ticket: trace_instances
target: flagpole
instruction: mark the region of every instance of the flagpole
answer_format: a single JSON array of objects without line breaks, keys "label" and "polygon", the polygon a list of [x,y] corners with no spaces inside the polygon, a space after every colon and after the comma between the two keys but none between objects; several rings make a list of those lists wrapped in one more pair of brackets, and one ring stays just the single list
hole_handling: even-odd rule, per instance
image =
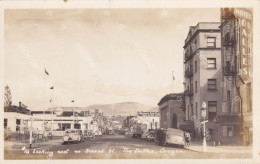
[{"label": "flagpole", "polygon": [[51,121],[51,140],[53,136],[53,95],[54,89],[52,86],[52,92],[51,105],[52,118]]},{"label": "flagpole", "polygon": [[75,108],[74,101],[76,100],[73,100],[73,127],[72,127],[74,130],[75,124],[74,126],[75,120]]},{"label": "flagpole", "polygon": [[[46,74],[44,69],[44,82],[43,95],[43,102],[44,100],[43,105],[43,133],[45,136],[45,74]],[[45,66],[44,64],[44,68],[45,70]]]},{"label": "flagpole", "polygon": [[174,93],[174,85],[173,83],[174,79],[174,75],[172,70],[172,93]]}]

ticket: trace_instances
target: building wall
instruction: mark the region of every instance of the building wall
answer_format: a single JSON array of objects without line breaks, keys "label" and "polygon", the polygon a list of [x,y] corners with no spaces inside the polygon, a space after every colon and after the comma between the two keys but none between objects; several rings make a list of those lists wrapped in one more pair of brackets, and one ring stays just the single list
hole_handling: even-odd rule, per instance
[{"label": "building wall", "polygon": [[[253,55],[252,49],[253,41],[250,35],[253,29],[252,25],[253,23],[251,18],[242,16],[235,12],[238,11],[246,12],[248,16],[253,17],[253,13],[250,9],[242,8],[226,8],[221,10],[221,21],[222,23],[220,27],[222,36],[222,53],[223,61],[222,59],[223,70],[224,74],[222,79],[226,87],[223,87],[223,107],[225,108],[224,113],[228,114],[231,113],[236,114],[240,114],[242,118],[240,125],[240,129],[242,133],[240,133],[240,142],[244,144],[252,144],[252,83],[251,85],[252,77],[252,62],[251,58]],[[243,72],[243,68],[247,68],[248,74],[248,78]],[[228,101],[227,94],[228,90],[231,92],[230,101]],[[239,61],[245,57],[246,65]],[[226,65],[230,65],[231,69],[227,69]],[[231,112],[228,107],[231,102]],[[238,30],[242,30],[244,29],[243,33]],[[246,55],[243,55],[244,51]],[[245,39],[243,43],[243,39]]]},{"label": "building wall", "polygon": [[184,124],[185,114],[183,110],[182,104],[183,106],[183,101],[174,100],[170,100],[160,105],[159,110],[160,108],[160,124],[161,128],[165,129],[172,128],[173,128],[173,119],[174,119],[173,115],[176,114],[177,118],[177,127],[178,129],[181,127],[179,126]]},{"label": "building wall", "polygon": [[[199,88],[200,86],[200,94],[196,95],[196,98],[198,95],[201,101],[199,102],[200,106],[200,108],[203,101],[205,101],[207,105],[208,103],[208,101],[217,101],[217,113],[219,114],[222,109],[222,89],[220,83],[221,85],[222,79],[221,60],[221,54],[220,50],[203,50],[205,51],[200,51],[200,68],[199,70],[201,75],[198,80],[200,81]],[[211,69],[207,68],[207,58],[216,58],[216,69]],[[217,89],[213,91],[208,90],[208,79],[216,79],[216,85]],[[201,111],[200,109],[199,116],[201,116]],[[208,117],[208,112],[207,115]]]},{"label": "building wall", "polygon": [[[20,131],[22,131],[25,129],[23,128],[28,128],[30,124],[29,122],[30,118],[30,116],[28,115],[12,112],[5,112],[4,115],[4,119],[7,119],[7,128],[13,132],[16,132],[17,130],[17,126],[21,127],[20,128]],[[17,125],[16,122],[17,119],[21,120],[20,121],[20,125]]]},{"label": "building wall", "polygon": [[[193,113],[197,118],[201,118],[201,105],[204,100],[207,104],[209,100],[210,101],[217,101],[217,105],[218,109],[217,111],[221,110],[222,103],[221,102],[222,98],[220,84],[222,82],[221,61],[221,49],[220,51],[221,43],[221,39],[220,32],[208,32],[202,31],[198,33],[190,43],[190,45],[186,45],[185,52],[190,48],[191,55],[193,56],[185,65],[186,69],[192,66],[192,70],[193,74],[191,78],[185,78],[185,89],[189,89],[192,84],[193,92],[193,96],[189,96],[185,95],[186,117],[187,120],[189,120]],[[210,28],[214,28],[212,30],[218,30],[219,23],[199,23],[195,29],[194,34],[196,33],[196,30],[200,30],[205,29],[211,30]],[[217,79],[217,90],[209,92],[207,87],[208,79]],[[207,48],[207,37],[216,37],[216,48]],[[216,58],[216,69],[207,69],[207,58]],[[195,72],[195,62],[197,62],[197,72]],[[197,92],[195,92],[195,86],[197,80]],[[192,112],[191,106],[193,106],[193,110]]]},{"label": "building wall", "polygon": [[[195,37],[189,34],[193,40],[189,42],[190,45],[185,44],[185,52],[189,52],[188,48],[190,48],[190,51],[191,58],[186,58],[185,67],[186,69],[192,66],[193,75],[189,77],[185,77],[185,89],[193,87],[193,95],[191,96],[185,93],[185,105],[186,119],[190,121],[191,115],[196,116],[201,122],[203,118],[202,119],[201,105],[204,100],[208,107],[209,101],[216,101],[217,103],[216,116],[214,120],[210,120],[206,125],[206,129],[211,133],[210,136],[211,136],[210,141],[218,141],[221,128],[216,119],[219,114],[221,113],[222,109],[222,72],[221,49],[221,36],[219,28],[220,23],[199,23],[195,28],[191,28],[192,34],[196,35]],[[216,90],[208,90],[208,79],[216,79]],[[216,68],[208,68],[208,58],[216,58]],[[207,47],[208,43],[207,37],[215,37],[215,47]],[[197,132],[200,137],[201,135],[200,126],[194,125],[194,127]],[[208,119],[209,113],[207,109],[206,119]],[[197,61],[197,72],[195,67]],[[196,89],[196,81],[197,83],[197,92]],[[188,41],[186,39],[186,44]],[[193,111],[191,110],[193,106]]]},{"label": "building wall", "polygon": [[[157,128],[160,128],[160,117],[158,116],[137,116],[137,122],[139,123],[143,123],[141,124],[146,125],[146,130],[150,129],[153,128],[151,129],[156,129],[155,123],[156,125],[157,123]],[[151,126],[152,123],[152,128]]]}]

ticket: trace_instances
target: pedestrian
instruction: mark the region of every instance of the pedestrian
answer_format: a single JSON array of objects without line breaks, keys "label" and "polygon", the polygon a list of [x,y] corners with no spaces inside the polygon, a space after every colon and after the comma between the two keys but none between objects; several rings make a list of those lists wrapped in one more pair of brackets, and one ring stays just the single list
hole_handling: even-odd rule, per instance
[{"label": "pedestrian", "polygon": [[187,133],[187,145],[190,146],[191,144],[191,137],[190,133]]},{"label": "pedestrian", "polygon": [[191,139],[190,134],[191,133],[185,132],[185,146],[187,146],[187,148],[190,144]]}]

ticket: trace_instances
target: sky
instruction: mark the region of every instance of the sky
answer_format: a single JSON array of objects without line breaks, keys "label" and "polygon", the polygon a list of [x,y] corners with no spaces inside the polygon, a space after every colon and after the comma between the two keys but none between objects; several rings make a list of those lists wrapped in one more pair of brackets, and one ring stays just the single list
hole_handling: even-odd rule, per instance
[{"label": "sky", "polygon": [[[14,105],[18,105],[19,100],[31,110],[40,110],[55,106],[72,106],[71,100],[75,100],[75,106],[83,107],[94,104],[106,104],[122,102],[137,102],[157,107],[157,104],[164,95],[174,92],[183,92],[183,46],[190,27],[200,22],[218,22],[220,18],[219,9],[197,9],[52,9],[11,9],[5,10],[5,21],[4,46],[5,50],[4,61],[4,76],[5,84],[10,86]],[[44,74],[45,68],[50,75]],[[172,78],[172,71],[175,79]],[[53,85],[53,90],[49,89]]]}]

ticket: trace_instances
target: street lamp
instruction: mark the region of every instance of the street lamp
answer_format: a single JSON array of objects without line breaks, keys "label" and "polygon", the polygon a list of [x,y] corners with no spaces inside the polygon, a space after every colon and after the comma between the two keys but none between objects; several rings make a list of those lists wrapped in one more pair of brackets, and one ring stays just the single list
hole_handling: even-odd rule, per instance
[{"label": "street lamp", "polygon": [[207,105],[206,102],[203,102],[202,105],[202,116],[204,119],[203,123],[202,121],[203,125],[203,152],[207,152],[207,147],[205,133],[206,135],[205,123],[208,121],[205,120],[206,116],[206,109]]}]

